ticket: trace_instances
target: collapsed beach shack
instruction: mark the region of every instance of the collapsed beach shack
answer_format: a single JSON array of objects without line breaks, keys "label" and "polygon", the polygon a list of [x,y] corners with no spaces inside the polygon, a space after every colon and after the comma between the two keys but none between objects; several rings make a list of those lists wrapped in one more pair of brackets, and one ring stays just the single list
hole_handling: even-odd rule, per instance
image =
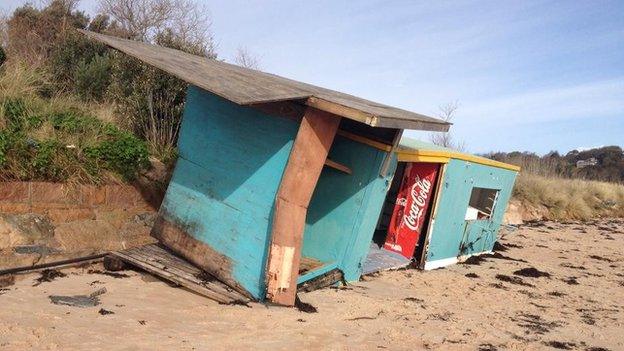
[{"label": "collapsed beach shack", "polygon": [[179,157],[152,233],[161,243],[247,297],[284,305],[294,305],[298,285],[338,269],[347,281],[358,280],[397,163],[393,153],[398,145],[403,129],[448,131],[449,123],[433,118],[372,102],[349,95],[166,48],[83,31],[88,36],[190,83],[178,144]]},{"label": "collapsed beach shack", "polygon": [[389,189],[371,246],[371,252],[364,268],[365,273],[407,265],[412,259],[421,269],[433,269],[446,266],[464,260],[472,255],[491,252],[497,239],[497,235],[512,191],[519,167],[404,137],[396,151],[398,160],[394,179]]}]

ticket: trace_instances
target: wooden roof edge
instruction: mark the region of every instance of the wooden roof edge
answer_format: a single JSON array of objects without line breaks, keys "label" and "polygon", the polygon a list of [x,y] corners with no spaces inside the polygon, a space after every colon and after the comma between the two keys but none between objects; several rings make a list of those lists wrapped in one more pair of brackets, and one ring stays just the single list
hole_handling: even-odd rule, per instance
[{"label": "wooden roof edge", "polygon": [[420,157],[440,157],[452,159],[457,159],[475,163],[509,170],[517,172],[521,171],[521,167],[514,165],[466,153],[452,151],[436,150],[424,150],[420,149],[416,150],[404,149],[405,148],[397,150],[399,161],[405,161],[407,162],[413,159],[415,160]]},{"label": "wooden roof edge", "polygon": [[[448,122],[440,122],[382,116],[377,116],[355,108],[350,107],[325,99],[313,95],[308,98],[304,104],[330,113],[348,118],[375,127],[398,129],[412,129],[426,131],[447,132],[452,124]],[[427,116],[421,116],[424,118],[431,118]]]}]

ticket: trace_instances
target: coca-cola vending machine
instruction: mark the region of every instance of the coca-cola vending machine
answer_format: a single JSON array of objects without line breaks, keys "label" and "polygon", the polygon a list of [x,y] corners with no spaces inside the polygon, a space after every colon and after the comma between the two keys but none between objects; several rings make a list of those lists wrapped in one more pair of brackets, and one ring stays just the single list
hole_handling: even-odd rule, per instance
[{"label": "coca-cola vending machine", "polygon": [[387,250],[399,253],[410,260],[413,256],[421,234],[435,188],[439,168],[439,164],[431,163],[407,163],[405,169],[392,215],[390,221],[384,247]]}]

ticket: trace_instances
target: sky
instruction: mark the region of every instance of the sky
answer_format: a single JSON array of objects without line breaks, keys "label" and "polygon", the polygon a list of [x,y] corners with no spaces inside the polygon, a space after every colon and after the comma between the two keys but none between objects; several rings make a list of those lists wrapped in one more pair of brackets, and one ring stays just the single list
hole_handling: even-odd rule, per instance
[{"label": "sky", "polygon": [[[458,107],[451,131],[454,139],[464,143],[467,151],[478,153],[497,151],[527,150],[543,154],[553,150],[564,152],[574,149],[613,145],[624,146],[624,1],[372,1],[289,1],[197,0],[210,11],[219,57],[231,61],[239,47],[244,47],[260,59],[261,70],[435,117],[442,105],[457,101]],[[1,0],[0,11],[9,12],[26,1]],[[78,7],[92,14],[97,12],[97,0],[83,0]],[[409,131],[406,135],[427,140],[430,133]]]}]

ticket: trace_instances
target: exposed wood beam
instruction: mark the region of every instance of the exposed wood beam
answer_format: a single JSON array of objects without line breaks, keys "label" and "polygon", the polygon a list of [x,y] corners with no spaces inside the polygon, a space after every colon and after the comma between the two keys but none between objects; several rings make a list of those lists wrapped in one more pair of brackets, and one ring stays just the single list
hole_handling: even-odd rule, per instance
[{"label": "exposed wood beam", "polygon": [[278,192],[275,203],[271,243],[267,267],[267,300],[276,304],[290,306],[294,305],[297,289],[298,268],[300,260],[307,209],[340,122],[340,117],[308,106],[302,119]]},{"label": "exposed wood beam", "polygon": [[329,167],[337,170],[350,175],[352,174],[352,170],[348,167],[344,165],[329,159],[328,158],[325,162],[325,166],[327,166]]}]

